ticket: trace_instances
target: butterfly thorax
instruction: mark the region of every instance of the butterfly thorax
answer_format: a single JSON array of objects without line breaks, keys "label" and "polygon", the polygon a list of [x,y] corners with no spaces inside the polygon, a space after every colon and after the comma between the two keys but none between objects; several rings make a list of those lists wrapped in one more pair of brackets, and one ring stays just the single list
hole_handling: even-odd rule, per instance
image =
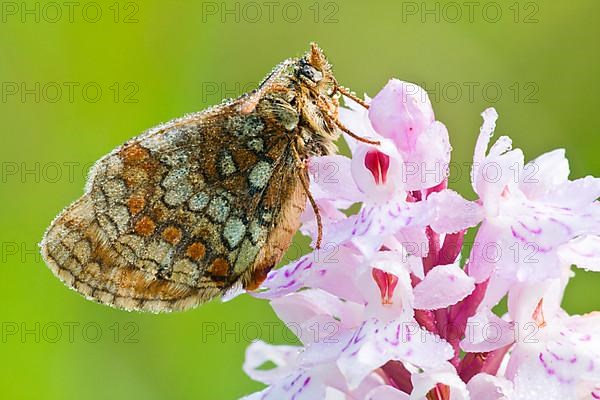
[{"label": "butterfly thorax", "polygon": [[314,48],[302,58],[286,60],[275,68],[271,74],[266,78],[255,93],[249,95],[250,99],[255,96],[259,99],[256,109],[260,115],[268,117],[268,123],[279,125],[283,132],[290,136],[302,158],[306,159],[315,156],[331,155],[335,153],[337,149],[334,143],[339,136],[339,130],[331,121],[338,116],[339,105],[335,79],[332,73],[331,66],[318,48]]}]

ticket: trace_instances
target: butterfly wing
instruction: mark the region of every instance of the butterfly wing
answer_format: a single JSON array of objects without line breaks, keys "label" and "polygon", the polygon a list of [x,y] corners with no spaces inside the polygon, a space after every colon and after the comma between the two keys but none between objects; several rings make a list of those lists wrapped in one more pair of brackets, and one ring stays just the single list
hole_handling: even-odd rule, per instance
[{"label": "butterfly wing", "polygon": [[298,115],[291,107],[266,100],[247,106],[247,100],[241,100],[179,119],[153,129],[133,139],[101,159],[92,169],[84,195],[60,214],[52,223],[41,243],[43,257],[55,274],[69,286],[88,298],[123,309],[155,312],[187,309],[220,295],[237,283],[252,289],[282,257],[299,225],[299,217],[306,203],[295,160],[291,151],[291,129]]}]

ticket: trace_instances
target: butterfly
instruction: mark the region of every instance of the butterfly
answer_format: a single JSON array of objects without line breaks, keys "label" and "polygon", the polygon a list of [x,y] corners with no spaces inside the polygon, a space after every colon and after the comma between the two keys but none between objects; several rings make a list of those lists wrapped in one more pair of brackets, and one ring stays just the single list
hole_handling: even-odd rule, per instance
[{"label": "butterfly", "polygon": [[339,97],[345,95],[368,107],[347,89],[338,85],[329,63],[319,47],[312,43],[310,51],[302,57],[285,60],[274,69],[255,90],[211,108],[179,118],[150,129],[115,149],[96,163],[91,170],[83,195],[55,218],[40,243],[43,258],[54,274],[68,286],[91,300],[126,310],[157,312],[189,309],[237,288],[252,290],[258,288],[269,272],[282,258],[300,224],[300,217],[308,201],[314,209],[319,228],[316,246],[320,246],[322,227],[317,205],[310,193],[306,162],[310,157],[330,155],[336,152],[335,142],[342,131],[362,141],[377,144],[352,133],[338,121]]}]

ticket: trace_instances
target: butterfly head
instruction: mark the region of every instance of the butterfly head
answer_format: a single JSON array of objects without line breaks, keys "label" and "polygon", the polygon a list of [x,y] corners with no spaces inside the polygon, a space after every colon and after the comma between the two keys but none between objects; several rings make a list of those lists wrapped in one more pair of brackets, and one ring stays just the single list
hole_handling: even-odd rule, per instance
[{"label": "butterfly head", "polygon": [[295,71],[295,75],[300,84],[311,88],[316,94],[330,99],[335,93],[336,81],[333,75],[331,66],[322,51],[317,44],[312,42],[310,51],[303,57],[297,60],[294,67]]},{"label": "butterfly head", "polygon": [[[252,110],[260,99],[265,99],[271,109],[276,110],[275,119],[282,119],[281,114],[282,110],[286,113],[292,111],[294,123],[294,132],[299,134],[302,144],[298,150],[302,156],[317,156],[333,154],[336,149],[333,142],[339,137],[340,131],[335,124],[338,116],[340,92],[330,65],[320,48],[313,43],[310,50],[303,57],[289,59],[277,66],[263,82],[254,94],[256,101],[246,101],[247,108]],[[278,106],[272,107],[273,101]]]}]

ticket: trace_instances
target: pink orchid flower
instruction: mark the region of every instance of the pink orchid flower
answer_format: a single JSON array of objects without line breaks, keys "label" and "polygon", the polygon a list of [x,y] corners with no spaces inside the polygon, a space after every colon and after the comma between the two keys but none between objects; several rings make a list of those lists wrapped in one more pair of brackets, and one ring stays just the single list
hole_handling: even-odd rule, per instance
[{"label": "pink orchid flower", "polygon": [[[348,98],[340,114],[341,121],[354,132],[381,141],[379,146],[367,145],[347,136],[351,157],[337,155],[309,160],[310,190],[318,206],[324,235],[321,247],[269,273],[261,288],[252,296],[269,301],[277,315],[300,341],[298,346],[274,346],[257,340],[248,348],[243,371],[267,387],[248,396],[247,400],[398,400],[600,399],[600,314],[570,316],[560,307],[573,265],[600,272],[600,179],[591,177],[570,181],[568,164],[562,150],[550,152],[525,165],[523,153],[504,136],[488,149],[498,116],[492,108],[483,113],[484,121],[476,147],[470,182],[480,199],[470,202],[447,187],[447,168],[450,158],[448,131],[436,120],[427,93],[416,85],[392,79],[373,99],[365,99],[368,109]],[[317,229],[313,211],[308,207],[302,218],[301,231],[316,241]],[[469,260],[461,260],[465,231],[479,226]],[[508,300],[508,312],[502,317],[490,311],[505,296]],[[361,208],[354,214],[347,210],[357,202]],[[274,367],[264,370],[265,362]]]},{"label": "pink orchid flower", "polygon": [[488,109],[483,113],[484,121],[476,146],[472,174],[472,184],[485,211],[485,217],[476,237],[469,265],[469,273],[479,283],[491,278],[494,283],[494,290],[489,292],[486,301],[491,307],[513,286],[522,282],[540,282],[546,279],[559,277],[561,272],[560,264],[564,261],[585,261],[584,267],[600,271],[599,249],[592,245],[600,242],[600,205],[594,201],[600,196],[600,178],[587,177],[572,181],[568,180],[569,166],[562,150],[550,152],[525,165],[522,150],[512,148],[512,141],[507,137],[502,137],[486,152],[498,116],[494,109]]}]

